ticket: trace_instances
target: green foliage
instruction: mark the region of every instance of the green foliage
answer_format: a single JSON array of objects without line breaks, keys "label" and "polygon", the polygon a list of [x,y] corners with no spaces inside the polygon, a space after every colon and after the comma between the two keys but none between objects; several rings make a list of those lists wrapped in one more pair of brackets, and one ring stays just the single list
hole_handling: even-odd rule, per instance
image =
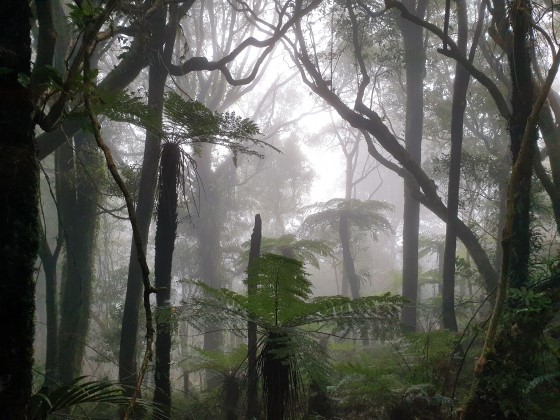
[{"label": "green foliage", "polygon": [[165,120],[163,125],[166,141],[189,144],[197,151],[197,145],[201,143],[207,143],[219,145],[226,147],[232,151],[235,164],[238,153],[242,153],[260,157],[264,156],[260,153],[243,143],[249,142],[251,146],[269,147],[276,150],[273,146],[256,138],[260,133],[257,125],[249,119],[240,117],[231,112],[220,113],[211,111],[203,104],[197,101],[185,100],[179,95],[170,91],[166,96],[164,107]]},{"label": "green foliage", "polygon": [[392,211],[393,207],[389,203],[374,200],[362,201],[357,199],[347,200],[336,198],[325,202],[315,204],[311,207],[315,212],[307,217],[302,226],[302,231],[306,233],[310,233],[325,229],[337,231],[340,219],[343,215],[347,217],[350,225],[355,227],[360,231],[369,231],[376,240],[380,232],[393,232],[390,221],[385,217],[383,213]]},{"label": "green foliage", "polygon": [[93,108],[96,113],[117,122],[129,123],[163,135],[159,127],[158,120],[155,112],[144,103],[144,100],[140,94],[125,90],[117,92],[102,92],[98,93],[98,100]]},{"label": "green foliage", "polygon": [[[98,381],[92,381],[84,382],[85,377],[80,377],[68,385],[59,387],[49,392],[43,393],[40,392],[32,396],[28,408],[28,418],[35,420],[47,419],[49,415],[81,404],[92,403],[102,403],[127,407],[130,398],[124,396],[123,390],[119,387],[111,383]],[[136,402],[141,409],[151,408],[153,417],[157,419],[162,419],[166,417],[161,409],[154,404],[140,399]]]},{"label": "green foliage", "polygon": [[197,282],[204,295],[192,299],[187,306],[188,321],[201,330],[210,325],[221,325],[243,335],[249,320],[255,322],[260,333],[259,348],[259,367],[263,384],[263,396],[267,404],[267,412],[281,412],[283,417],[297,412],[305,383],[326,384],[331,363],[325,347],[321,346],[304,327],[311,328],[318,333],[345,336],[352,333],[369,333],[371,337],[384,337],[395,332],[398,326],[399,310],[403,303],[402,297],[388,295],[368,297],[353,300],[340,296],[311,298],[311,285],[300,261],[274,254],[264,254],[256,262],[257,275],[248,280],[255,289],[255,294],[250,298],[226,289],[214,289]]},{"label": "green foliage", "polygon": [[552,303],[549,295],[544,292],[539,292],[526,288],[517,289],[515,288],[511,288],[507,299],[508,309],[504,315],[506,317],[505,322],[508,318],[515,319],[521,317],[530,317],[548,310]]},{"label": "green foliage", "polygon": [[[262,237],[261,250],[262,254],[271,253],[282,255],[309,264],[318,269],[320,264],[318,257],[330,257],[333,251],[329,243],[323,240],[298,239],[295,235],[288,234],[277,238],[272,238]],[[248,261],[248,257],[250,242],[248,241],[243,244],[244,250],[242,257],[241,264],[246,268]]]},{"label": "green foliage", "polygon": [[338,414],[341,418],[454,418],[454,405],[451,399],[437,394],[437,390],[441,387],[442,378],[439,372],[442,366],[446,368],[456,340],[451,333],[444,331],[432,333],[420,333],[402,337],[394,341],[374,344],[367,353],[343,352],[339,348],[337,353],[343,361],[335,365],[338,381],[328,391],[339,401]]},{"label": "green foliage", "polygon": [[[144,99],[138,94],[128,91],[114,92],[97,92],[97,99],[93,105],[94,111],[100,115],[104,115],[113,121],[129,123],[153,132],[162,137],[163,141],[191,145],[197,154],[199,144],[206,143],[220,145],[232,150],[235,162],[239,153],[262,157],[263,154],[254,149],[253,146],[266,147],[279,151],[276,148],[257,138],[260,134],[258,126],[252,121],[238,116],[232,112],[219,113],[213,112],[200,102],[184,99],[176,93],[170,91],[166,95],[164,105],[164,119],[161,125],[158,117],[153,110],[146,105]],[[83,109],[71,113],[76,116],[84,114]]]},{"label": "green foliage", "polygon": [[202,349],[196,348],[193,354],[190,354],[187,358],[180,362],[181,365],[185,366],[188,371],[193,373],[205,370],[209,371],[223,377],[235,375],[239,372],[245,361],[247,356],[247,346],[240,346],[234,349],[226,351],[207,351]]},{"label": "green foliage", "polygon": [[78,5],[73,3],[67,3],[67,7],[69,8],[69,17],[72,23],[79,29],[84,29],[88,24],[93,22],[100,13],[102,12],[103,8],[98,6],[97,7],[92,4],[92,2],[85,0]]}]

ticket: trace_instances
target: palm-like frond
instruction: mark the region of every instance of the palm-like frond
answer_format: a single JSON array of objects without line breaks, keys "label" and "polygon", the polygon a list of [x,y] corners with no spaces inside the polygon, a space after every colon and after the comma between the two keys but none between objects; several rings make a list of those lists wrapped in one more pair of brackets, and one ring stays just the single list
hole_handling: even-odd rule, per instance
[{"label": "palm-like frond", "polygon": [[[111,383],[98,381],[92,381],[84,382],[85,377],[79,377],[70,384],[56,388],[50,392],[44,393],[39,393],[32,396],[28,409],[28,418],[35,420],[47,419],[48,415],[67,408],[81,404],[90,403],[105,403],[126,406],[129,402],[129,398],[125,396],[121,388]],[[136,403],[142,408],[153,408],[153,417],[157,419],[162,419],[166,418],[165,413],[156,404],[142,400],[136,400]]]},{"label": "palm-like frond", "polygon": [[379,296],[370,296],[353,299],[345,296],[317,297],[307,303],[306,308],[308,312],[292,320],[292,326],[312,325],[325,333],[340,336],[346,336],[352,334],[362,334],[367,331],[370,337],[383,339],[396,333],[399,323],[399,313],[405,301],[403,297],[386,294]]},{"label": "palm-like frond", "polygon": [[258,139],[259,129],[257,125],[249,119],[240,117],[232,112],[219,113],[213,112],[200,102],[183,99],[180,95],[169,91],[164,104],[164,112],[165,118],[163,124],[166,140],[172,142],[190,144],[197,152],[197,146],[201,143],[207,143],[225,146],[231,150],[235,161],[239,153],[262,157],[263,154],[252,148],[253,146],[266,147],[279,151],[269,144]]},{"label": "palm-like frond", "polygon": [[[162,136],[164,135],[160,127],[157,116],[153,109],[147,106],[142,96],[133,93],[127,90],[116,92],[108,92],[104,91],[96,92],[98,96],[92,106],[95,113],[106,117],[113,121],[120,122],[129,123],[141,128],[154,132]],[[70,113],[71,116],[84,117],[86,113],[82,107]]]},{"label": "palm-like frond", "polygon": [[239,346],[234,349],[227,351],[207,351],[202,349],[196,348],[194,354],[192,354],[186,359],[181,362],[182,365],[185,365],[190,372],[197,372],[203,370],[207,370],[224,377],[234,375],[238,372],[246,360],[247,356],[247,346]]},{"label": "palm-like frond", "polygon": [[394,232],[390,222],[384,214],[393,210],[393,206],[385,202],[372,200],[366,201],[355,199],[347,200],[340,198],[336,198],[322,203],[317,203],[307,209],[315,211],[305,219],[302,225],[302,231],[305,233],[313,233],[322,229],[336,230],[341,217],[346,216],[350,224],[361,231],[369,231],[375,239],[380,232]]},{"label": "palm-like frond", "polygon": [[[271,238],[263,237],[261,243],[261,253],[271,253],[285,256],[309,264],[318,269],[320,265],[318,256],[327,257],[332,256],[333,252],[331,245],[324,240],[299,239],[294,235],[289,234],[276,238]],[[241,264],[247,267],[250,241],[248,241],[243,244],[244,251],[241,258]]]},{"label": "palm-like frond", "polygon": [[438,254],[442,248],[445,242],[445,236],[443,235],[431,233],[423,233],[419,235],[419,258],[427,256],[431,254]]}]

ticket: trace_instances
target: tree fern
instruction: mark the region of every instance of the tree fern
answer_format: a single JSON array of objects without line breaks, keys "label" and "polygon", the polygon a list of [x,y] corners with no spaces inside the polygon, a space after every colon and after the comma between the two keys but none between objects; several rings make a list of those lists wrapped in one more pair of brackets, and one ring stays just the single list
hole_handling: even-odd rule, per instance
[{"label": "tree fern", "polygon": [[197,282],[202,291],[201,295],[192,299],[186,307],[189,321],[202,331],[207,325],[219,325],[244,335],[248,319],[256,323],[261,337],[259,341],[259,367],[263,385],[263,394],[269,419],[279,419],[291,416],[299,405],[302,388],[308,379],[317,384],[324,384],[329,367],[329,359],[325,349],[314,338],[312,333],[303,327],[327,334],[343,335],[366,331],[373,337],[383,337],[394,332],[398,325],[399,311],[404,299],[389,294],[352,300],[341,296],[311,298],[312,287],[300,261],[274,254],[265,254],[257,260],[259,274],[251,278],[257,290],[250,300],[245,296],[226,289],[214,289]]},{"label": "tree fern", "polygon": [[386,202],[370,200],[364,201],[356,199],[346,200],[341,198],[337,198],[324,202],[318,203],[307,208],[313,212],[305,220],[302,226],[303,233],[312,233],[322,229],[337,230],[339,221],[342,215],[346,215],[350,224],[361,231],[369,231],[376,240],[379,233],[384,232],[393,232],[391,224],[384,214],[393,210],[392,206]]}]

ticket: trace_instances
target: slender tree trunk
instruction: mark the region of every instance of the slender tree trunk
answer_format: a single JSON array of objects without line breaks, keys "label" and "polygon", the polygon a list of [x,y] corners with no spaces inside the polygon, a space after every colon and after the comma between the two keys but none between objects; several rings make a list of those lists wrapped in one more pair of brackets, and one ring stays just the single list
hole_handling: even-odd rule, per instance
[{"label": "slender tree trunk", "polygon": [[[457,331],[457,325],[454,300],[455,296],[455,269],[456,253],[457,231],[456,227],[458,218],[459,192],[463,135],[463,124],[466,105],[466,96],[470,78],[470,74],[457,62],[454,82],[451,121],[451,143],[449,177],[447,210],[448,212],[443,269],[442,300],[442,322],[444,328],[453,331]],[[457,46],[462,54],[466,56],[468,31],[467,8],[464,0],[456,0],[458,24],[458,35]]]},{"label": "slender tree trunk", "polygon": [[[248,321],[248,343],[247,394],[247,410],[246,417],[248,420],[258,418],[260,413],[260,407],[258,395],[257,349],[257,326],[253,321]],[[247,273],[247,277],[248,298],[250,299],[254,296],[257,286],[255,282],[258,271],[257,261],[260,255],[260,251],[262,235],[262,221],[259,213],[255,217],[255,222],[250,244],[249,261]]]},{"label": "slender tree trunk", "polygon": [[0,229],[0,247],[2,251],[2,278],[0,282],[0,319],[5,321],[0,348],[0,405],[3,418],[26,419],[26,407],[31,395],[34,328],[34,275],[35,263],[39,242],[39,216],[38,212],[39,180],[34,139],[33,108],[30,90],[17,81],[22,75],[30,77],[31,43],[30,31],[32,18],[29,2],[17,0],[6,0],[0,9],[0,23],[3,29],[0,34],[0,62],[6,71],[0,75]]},{"label": "slender tree trunk", "polygon": [[[197,162],[197,169],[204,190],[200,195],[201,199],[199,224],[197,228],[199,259],[199,278],[209,286],[215,288],[222,287],[220,274],[221,250],[220,239],[223,222],[222,196],[219,190],[216,174],[211,167],[212,158],[210,146],[206,146]],[[214,327],[208,327],[204,334],[204,351],[218,351],[223,343],[223,334]],[[207,376],[207,388],[219,387],[220,381],[219,377],[209,372]]]},{"label": "slender tree trunk", "polygon": [[171,276],[173,256],[177,227],[178,183],[180,175],[181,156],[180,145],[173,143],[168,143],[163,146],[161,157],[157,217],[157,226],[155,240],[155,286],[163,289],[157,293],[156,342],[155,387],[154,402],[161,404],[164,408],[167,416],[170,417],[171,401],[170,367],[171,345],[171,319],[172,315],[170,303],[171,293]]},{"label": "slender tree trunk", "polygon": [[360,282],[355,270],[354,261],[352,257],[350,243],[350,232],[348,216],[345,210],[340,214],[339,223],[339,236],[341,243],[343,258],[343,269],[350,286],[351,296],[354,300],[360,298]]},{"label": "slender tree trunk", "polygon": [[[136,246],[132,240],[129,264],[127,287],[120,340],[119,365],[119,382],[124,385],[126,393],[132,393],[137,381],[137,350],[139,311],[143,289],[141,268],[137,256]],[[146,252],[150,224],[154,206],[154,199],[157,179],[161,141],[160,136],[155,132],[147,131],[142,167],[140,177],[138,199],[136,206],[137,221],[143,246]],[[154,112],[158,119],[157,123],[161,124],[165,83],[167,79],[168,73],[163,62],[173,49],[173,45],[167,45],[164,52],[166,8],[161,8],[149,22],[152,34],[149,50],[149,78],[148,105]]]},{"label": "slender tree trunk", "polygon": [[[425,53],[423,29],[407,20],[401,19],[400,24],[404,47],[406,71],[406,112],[405,135],[405,147],[412,160],[419,164],[421,163],[421,147],[424,115],[423,82],[425,71]],[[403,218],[403,282],[402,295],[410,302],[403,308],[402,321],[404,328],[410,331],[416,331],[417,319],[418,274],[418,243],[420,204],[413,196],[419,189],[418,185],[405,179],[404,211]],[[404,2],[408,9],[415,12],[419,17],[424,18],[426,11],[427,0],[408,0]]]},{"label": "slender tree trunk", "polygon": [[[343,277],[348,283],[352,298],[356,299],[360,297],[360,279],[356,273],[354,261],[351,251],[351,229],[347,211],[346,209],[341,212],[339,219],[339,237],[341,244],[343,260]],[[352,153],[346,155],[346,172],[345,191],[345,207],[347,206],[352,197],[353,177],[353,162],[354,154]]]},{"label": "slender tree trunk", "polygon": [[67,143],[64,147],[68,152],[69,159],[58,169],[63,169],[57,178],[64,181],[58,190],[63,198],[59,202],[59,209],[65,235],[65,257],[61,288],[59,340],[57,368],[59,381],[67,384],[81,374],[81,368],[84,355],[88,328],[94,270],[94,249],[97,223],[96,204],[99,200],[99,194],[97,186],[97,175],[100,170],[100,160],[92,136],[81,131],[74,137],[76,154]]}]

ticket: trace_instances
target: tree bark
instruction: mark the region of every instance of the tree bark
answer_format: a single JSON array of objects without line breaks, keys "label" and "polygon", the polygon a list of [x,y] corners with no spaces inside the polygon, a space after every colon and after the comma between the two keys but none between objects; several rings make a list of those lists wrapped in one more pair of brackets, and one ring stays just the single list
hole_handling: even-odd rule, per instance
[{"label": "tree bark", "polygon": [[171,277],[173,254],[177,229],[178,181],[180,176],[181,156],[180,145],[173,143],[168,143],[163,146],[161,156],[158,205],[157,212],[157,224],[155,240],[155,285],[160,290],[156,296],[157,304],[156,327],[156,346],[155,383],[154,402],[161,404],[164,408],[166,416],[170,417],[171,405],[170,364],[171,348],[171,322],[172,314],[170,302],[171,294]]},{"label": "tree bark", "polygon": [[0,403],[3,418],[26,419],[26,409],[31,392],[33,356],[34,320],[34,272],[39,242],[39,216],[38,212],[39,180],[34,139],[33,108],[30,89],[19,83],[18,78],[30,76],[31,45],[30,26],[32,18],[29,2],[17,0],[6,0],[0,9],[0,23],[3,29],[0,33],[0,62],[5,70],[0,76],[0,229],[0,247],[2,251],[2,278],[0,282],[0,318],[6,322],[0,346]]},{"label": "tree bark", "polygon": [[[531,113],[534,99],[529,40],[531,23],[531,5],[529,0],[517,0],[512,3],[511,9],[513,38],[513,48],[508,53],[508,57],[512,82],[512,112],[509,126],[513,164],[515,165],[519,155],[521,144],[528,118]],[[529,151],[530,157],[529,164],[520,167],[519,182],[515,197],[515,211],[511,228],[510,285],[517,288],[526,284],[528,280],[528,270],[530,250],[530,196],[534,147]],[[535,128],[531,134],[535,143],[537,134]]]},{"label": "tree bark", "polygon": [[[425,52],[423,30],[424,29],[402,18],[399,22],[403,39],[405,64],[406,68],[406,111],[405,134],[405,148],[412,160],[421,165],[421,147],[424,115],[423,82],[425,71]],[[419,189],[418,184],[405,179],[404,211],[403,216],[403,278],[402,295],[409,301],[403,308],[401,320],[405,329],[415,332],[417,321],[418,272],[418,243],[420,204],[413,196]],[[414,10],[418,17],[425,18],[427,0],[409,0],[404,3],[409,10]]]}]

